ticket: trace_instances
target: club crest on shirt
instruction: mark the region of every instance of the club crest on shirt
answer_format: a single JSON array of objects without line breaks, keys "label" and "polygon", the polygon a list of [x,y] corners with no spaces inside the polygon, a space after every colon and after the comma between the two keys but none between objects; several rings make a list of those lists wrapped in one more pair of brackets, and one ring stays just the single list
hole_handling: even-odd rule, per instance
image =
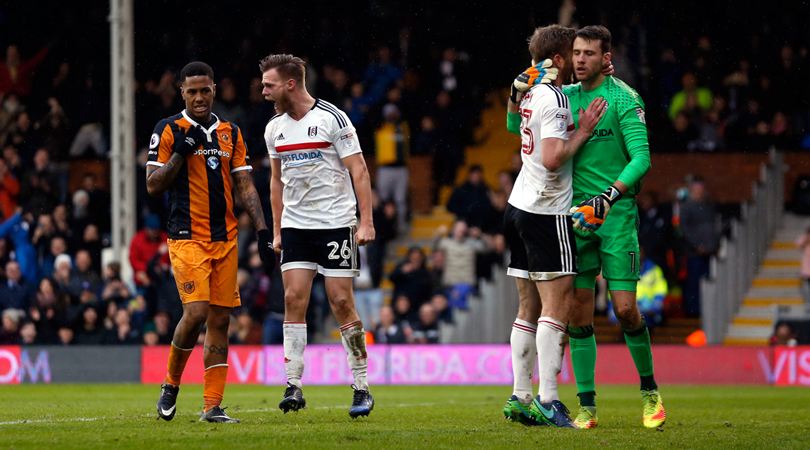
[{"label": "club crest on shirt", "polygon": [[226,134],[225,134],[221,136],[223,141],[226,143],[228,143],[230,139],[230,136]]},{"label": "club crest on shirt", "polygon": [[183,287],[185,293],[190,294],[194,292],[195,288],[195,283],[194,281],[184,282]]},{"label": "club crest on shirt", "polygon": [[309,138],[314,138],[317,134],[318,130],[318,126],[308,127],[308,134]]},{"label": "club crest on shirt", "polygon": [[217,169],[219,166],[219,162],[218,158],[214,156],[210,156],[207,160],[207,166],[213,170]]}]

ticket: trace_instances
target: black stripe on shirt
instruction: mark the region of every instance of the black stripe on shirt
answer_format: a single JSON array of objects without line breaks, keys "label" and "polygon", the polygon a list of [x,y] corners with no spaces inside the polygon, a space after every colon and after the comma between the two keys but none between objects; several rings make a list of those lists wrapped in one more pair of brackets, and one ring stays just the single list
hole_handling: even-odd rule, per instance
[{"label": "black stripe on shirt", "polygon": [[[228,241],[227,231],[226,216],[228,211],[223,175],[221,166],[223,161],[221,157],[215,155],[205,157],[209,199],[209,218],[211,238],[211,242],[224,241]],[[218,130],[214,130],[211,134],[211,143],[216,150],[222,150],[219,143],[218,134]],[[208,164],[211,158],[217,159],[217,167],[214,169]],[[231,156],[233,156],[233,150],[231,149]],[[203,148],[207,148],[204,144]]]},{"label": "black stripe on shirt", "polygon": [[[190,193],[188,165],[183,163],[175,179],[172,183],[169,190],[169,197],[170,215],[168,223],[168,237],[172,239],[191,239],[192,235],[190,209]],[[173,135],[174,143],[181,142],[184,138],[184,134],[180,129],[176,122],[172,121],[169,125]]]},{"label": "black stripe on shirt", "polygon": [[554,86],[550,84],[546,84],[554,93],[557,99],[558,106],[559,108],[563,108],[563,102],[561,98],[561,94],[558,89]]},{"label": "black stripe on shirt", "polygon": [[316,101],[316,106],[321,109],[331,113],[336,119],[341,129],[346,127],[347,123],[338,110],[332,105],[327,102],[321,101]]}]

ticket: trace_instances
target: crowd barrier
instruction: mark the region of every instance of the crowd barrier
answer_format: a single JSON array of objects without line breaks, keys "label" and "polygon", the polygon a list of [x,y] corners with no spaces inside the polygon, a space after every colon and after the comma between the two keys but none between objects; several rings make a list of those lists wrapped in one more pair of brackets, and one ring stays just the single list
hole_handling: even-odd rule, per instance
[{"label": "crowd barrier", "polygon": [[[160,383],[164,380],[169,347],[92,347],[0,346],[0,384],[37,383]],[[653,345],[656,380],[663,384],[720,385],[787,385],[810,386],[810,346],[790,347],[735,347],[713,346],[696,348],[679,345]],[[511,352],[508,345],[375,345],[369,346],[369,383],[373,385],[395,384],[410,385],[424,384],[439,385],[508,385],[512,383]],[[228,383],[239,384],[285,385],[285,380],[282,346],[230,346]],[[353,382],[343,347],[339,345],[313,345],[306,347],[304,385],[349,384]],[[596,384],[638,384],[638,377],[626,345],[599,345],[596,372]],[[202,348],[192,353],[183,378],[184,383],[203,383]],[[575,383],[567,349],[565,359],[559,378],[560,383]]]}]

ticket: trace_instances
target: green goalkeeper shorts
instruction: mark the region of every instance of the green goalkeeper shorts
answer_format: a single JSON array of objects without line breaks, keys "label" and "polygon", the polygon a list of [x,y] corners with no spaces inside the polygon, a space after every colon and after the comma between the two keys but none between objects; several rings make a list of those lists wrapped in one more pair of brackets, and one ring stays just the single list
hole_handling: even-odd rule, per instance
[{"label": "green goalkeeper shorts", "polygon": [[[639,275],[638,213],[635,198],[622,199],[612,206],[604,223],[596,232],[583,233],[577,230],[575,234],[577,249],[577,261],[579,272],[575,280],[575,288],[595,289],[595,280],[600,271],[607,281],[609,290],[635,291]],[[574,199],[574,205],[591,197],[585,197]]]}]

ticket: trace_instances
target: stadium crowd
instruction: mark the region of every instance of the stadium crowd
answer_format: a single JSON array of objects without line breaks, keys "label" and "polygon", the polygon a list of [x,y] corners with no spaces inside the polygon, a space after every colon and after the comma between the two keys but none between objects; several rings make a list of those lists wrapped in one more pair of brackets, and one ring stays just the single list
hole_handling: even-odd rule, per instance
[{"label": "stadium crowd", "polygon": [[[102,267],[101,250],[109,245],[110,217],[109,179],[89,167],[102,167],[108,153],[109,105],[104,57],[78,56],[55,39],[43,47],[2,36],[5,54],[0,66],[0,305],[2,316],[1,344],[167,344],[182,311],[165,245],[166,199],[148,197],[144,183],[147,147],[154,123],[183,109],[177,71],[190,59],[201,58],[215,67],[217,90],[214,112],[242,126],[252,161],[254,182],[269,220],[269,162],[263,139],[264,126],[275,111],[262,97],[256,61],[270,50],[286,51],[307,56],[307,85],[312,94],[343,108],[357,129],[365,157],[376,170],[374,213],[377,241],[362,249],[362,272],[356,283],[358,310],[379,343],[438,343],[440,322],[452,322],[455,308],[465,308],[480,279],[491,276],[494,264],[503,265],[502,217],[521,159],[517,158],[511,171],[499,174],[497,187],[485,184],[480,166],[470,166],[467,181],[455,188],[446,208],[460,219],[449,229],[439,229],[431,253],[413,247],[389,274],[384,270],[388,244],[409,229],[408,159],[414,155],[432,155],[436,187],[454,185],[466,146],[476,144],[473,133],[488,91],[505,86],[526,60],[522,37],[509,30],[515,62],[494,68],[491,47],[475,48],[483,37],[471,35],[469,43],[446,30],[428,38],[416,29],[450,30],[468,27],[429,7],[400,17],[381,4],[344,22],[320,12],[315,21],[290,20],[276,27],[260,21],[234,38],[222,32],[234,18],[223,18],[211,37],[167,31],[139,37],[135,92],[139,231],[130,245],[130,260],[111,262]],[[612,28],[614,74],[638,90],[646,102],[651,152],[765,151],[771,144],[783,148],[810,148],[810,88],[801,81],[810,64],[807,41],[801,35],[756,33],[727,52],[728,37],[719,32],[690,32],[674,42],[654,30],[658,12],[626,14],[632,19]],[[708,268],[708,257],[717,251],[720,231],[701,180],[691,180],[678,204],[660,204],[653,191],[640,194],[640,242],[645,252],[639,298],[650,327],[663,320],[665,296],[683,291],[683,314],[699,316],[698,279]],[[232,343],[280,343],[284,303],[279,269],[269,276],[263,272],[247,213],[239,216],[239,283],[243,305],[231,322]],[[328,309],[323,283],[316,279],[308,320],[310,333],[322,332]],[[584,24],[619,17],[621,11],[605,16],[582,14],[573,18]],[[359,30],[364,19],[374,24],[371,41]],[[121,263],[132,265],[134,279],[121,279]],[[388,278],[394,287],[386,305],[381,285]],[[148,48],[174,48],[178,50],[152,53]],[[291,40],[296,33],[307,36],[301,43]],[[101,165],[86,166],[88,160],[102,161]],[[94,40],[87,45],[105,47]]]}]

